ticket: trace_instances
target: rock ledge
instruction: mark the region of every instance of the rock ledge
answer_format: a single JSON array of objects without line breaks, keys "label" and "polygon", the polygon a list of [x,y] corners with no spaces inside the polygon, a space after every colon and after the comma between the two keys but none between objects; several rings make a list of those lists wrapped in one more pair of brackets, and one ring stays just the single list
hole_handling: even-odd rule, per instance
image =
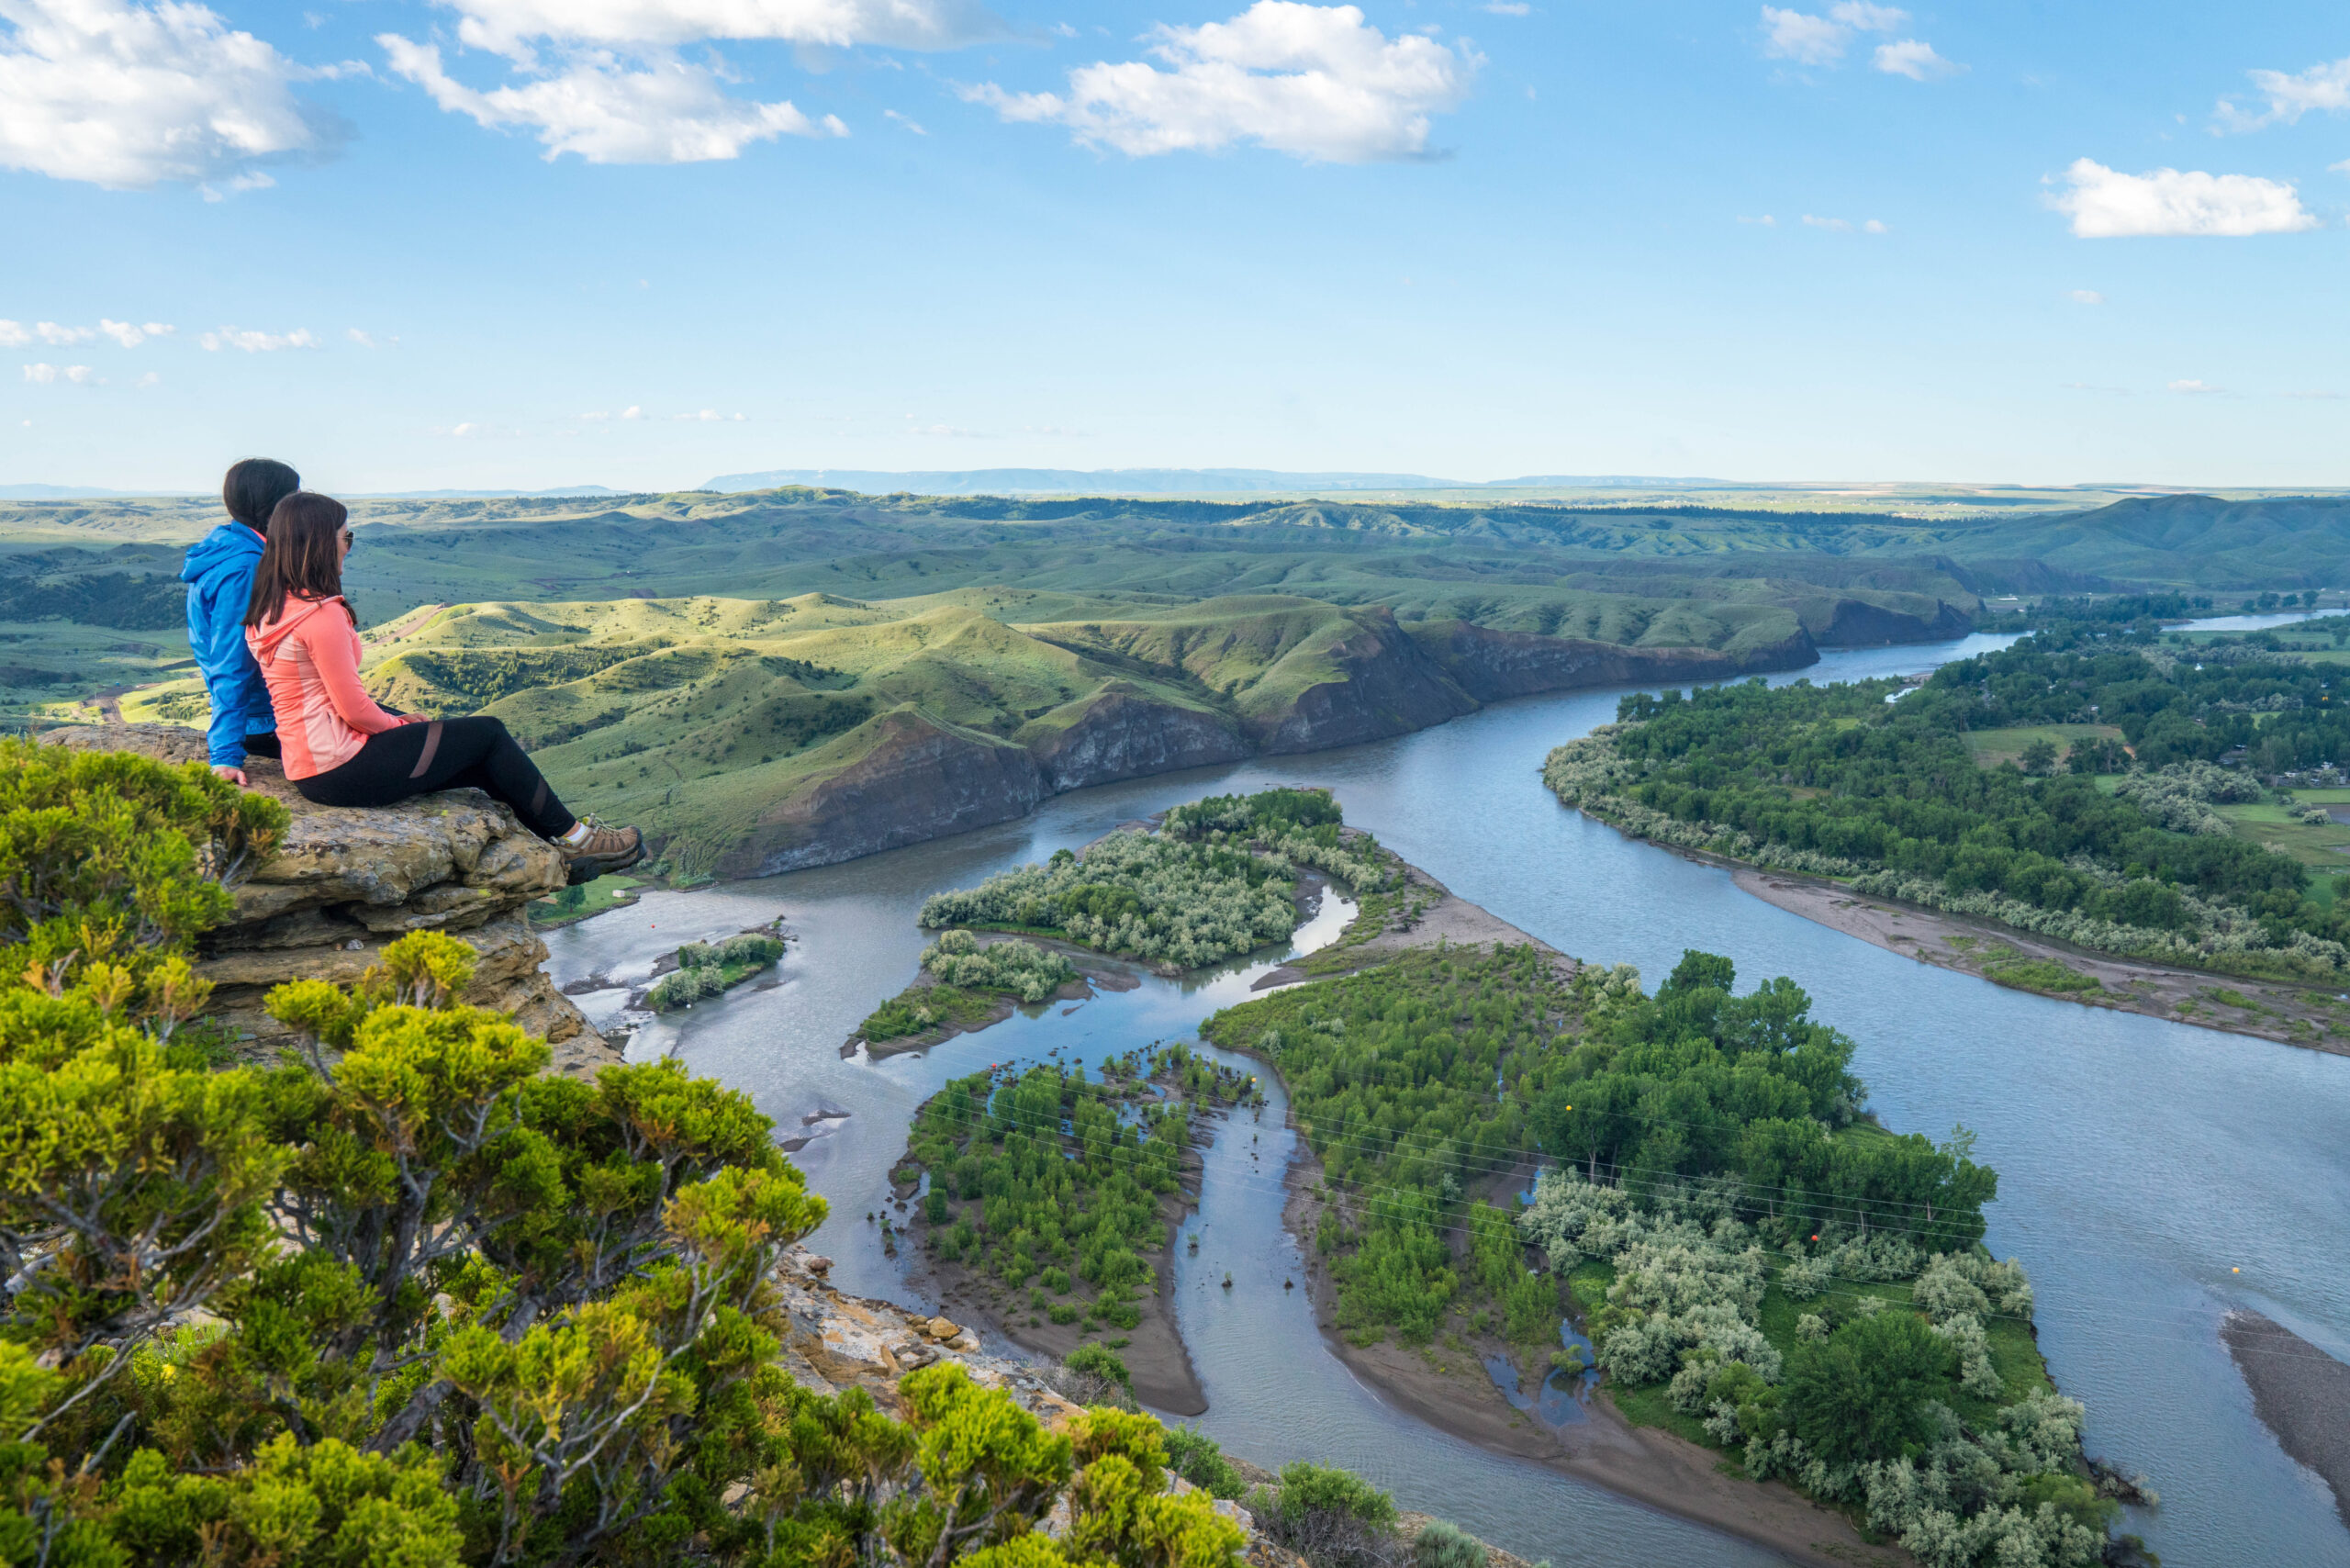
[{"label": "rock ledge", "polygon": [[[442,930],[464,940],[481,958],[464,1002],[507,1013],[553,1047],[552,1072],[586,1075],[621,1058],[542,971],[548,949],[530,927],[524,906],[565,886],[565,870],[557,850],[521,826],[509,809],[475,790],[449,790],[375,810],[315,806],[292,788],[274,761],[255,757],[246,766],[252,790],[285,803],[293,817],[286,835],[236,890],[236,918],[208,935],[196,969],[215,988],[209,1011],[248,1036],[247,1049],[261,1056],[287,1040],[286,1031],[261,1009],[269,988],[297,978],[352,982],[373,965],[382,946],[413,930]],[[131,751],[169,763],[202,762],[207,755],[203,733],[175,725],[73,726],[46,733],[44,741],[78,749]]]}]

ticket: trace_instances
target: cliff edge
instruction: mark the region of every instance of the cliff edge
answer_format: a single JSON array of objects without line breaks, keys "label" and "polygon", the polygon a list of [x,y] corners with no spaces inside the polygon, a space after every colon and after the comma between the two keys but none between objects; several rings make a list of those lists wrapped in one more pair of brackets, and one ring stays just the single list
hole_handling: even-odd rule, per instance
[{"label": "cliff edge", "polygon": [[[292,818],[287,833],[234,889],[236,916],[205,937],[196,971],[215,985],[208,1011],[245,1036],[241,1048],[259,1056],[291,1038],[262,1008],[269,989],[297,978],[353,982],[375,963],[382,946],[411,931],[444,930],[474,948],[480,959],[464,1002],[510,1014],[522,1027],[550,1042],[553,1072],[587,1075],[621,1058],[542,970],[549,950],[530,927],[524,906],[565,886],[565,870],[557,850],[522,827],[509,810],[476,790],[455,790],[418,797],[381,810],[314,806],[290,786],[274,760],[255,757],[247,763],[250,790],[285,803]],[[131,751],[174,765],[206,759],[204,733],[169,724],[74,726],[46,733],[43,741],[86,751]]]}]

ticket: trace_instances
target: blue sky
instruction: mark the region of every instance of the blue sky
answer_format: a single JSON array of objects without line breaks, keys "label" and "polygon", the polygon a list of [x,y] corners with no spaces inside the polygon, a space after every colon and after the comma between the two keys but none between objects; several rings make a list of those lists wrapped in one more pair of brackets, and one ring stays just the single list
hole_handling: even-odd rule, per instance
[{"label": "blue sky", "polygon": [[752,468],[1203,465],[1406,470],[1475,480],[1527,474],[1671,473],[1761,479],[2340,485],[2350,409],[2350,25],[2334,7],[1987,4],[1970,6],[1370,0],[1358,8],[1233,0],[218,0],[157,9],[138,0],[0,0],[0,481],[202,488],[235,456],[270,453],[330,489],[685,484]]}]

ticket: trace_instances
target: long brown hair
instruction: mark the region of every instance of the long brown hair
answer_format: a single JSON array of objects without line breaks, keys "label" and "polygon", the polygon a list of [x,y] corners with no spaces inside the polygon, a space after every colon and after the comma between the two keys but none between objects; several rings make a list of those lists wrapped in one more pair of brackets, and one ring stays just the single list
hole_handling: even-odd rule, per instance
[{"label": "long brown hair", "polygon": [[268,521],[279,500],[301,489],[299,475],[283,462],[263,458],[248,458],[229,466],[223,480],[223,503],[231,517],[260,533],[266,534]]},{"label": "long brown hair", "polygon": [[[255,628],[266,626],[283,615],[288,597],[319,599],[341,594],[340,538],[347,521],[347,508],[330,498],[315,492],[297,491],[277,502],[269,518],[262,556],[255,569],[252,592],[243,624]],[[345,608],[356,625],[355,613]]]}]

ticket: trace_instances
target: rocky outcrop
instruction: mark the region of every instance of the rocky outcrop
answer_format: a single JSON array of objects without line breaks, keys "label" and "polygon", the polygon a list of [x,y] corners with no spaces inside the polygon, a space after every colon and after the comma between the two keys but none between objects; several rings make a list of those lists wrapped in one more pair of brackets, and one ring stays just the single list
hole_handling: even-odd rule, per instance
[{"label": "rocky outcrop", "polygon": [[1785,640],[1734,655],[1704,648],[1653,648],[1501,631],[1465,622],[1426,622],[1412,629],[1415,641],[1461,690],[1481,702],[1590,687],[1728,678],[1757,672],[1801,667],[1818,662],[1818,652],[1801,628]]},{"label": "rocky outcrop", "polygon": [[[869,1394],[879,1409],[899,1419],[907,1414],[896,1383],[908,1372],[945,1360],[959,1362],[976,1385],[1002,1390],[1049,1429],[1059,1430],[1084,1413],[1082,1407],[1056,1391],[1045,1377],[1046,1368],[986,1352],[976,1330],[884,1301],[846,1295],[827,1282],[831,1261],[797,1245],[785,1251],[772,1277],[785,1325],[781,1362],[785,1372],[804,1387],[827,1395],[856,1386]],[[1247,1509],[1229,1500],[1217,1500],[1215,1510],[1240,1525],[1247,1538],[1245,1556],[1257,1568],[1304,1568],[1300,1559],[1259,1536]],[[1048,1536],[1068,1521],[1058,1510],[1043,1526]],[[1170,1489],[1180,1493],[1194,1489],[1180,1477],[1169,1477]]]},{"label": "rocky outcrop", "polygon": [[1334,666],[1334,678],[1307,686],[1286,708],[1251,724],[1262,753],[1271,755],[1300,753],[1359,744],[1417,731],[1474,711],[1479,703],[1449,678],[1401,627],[1386,606],[1369,606],[1349,612],[1360,628],[1331,646],[1326,655]]},{"label": "rocky outcrop", "polygon": [[1822,647],[1849,647],[1945,641],[1965,636],[1973,630],[1973,622],[1964,613],[1937,599],[1932,616],[1902,611],[1855,599],[1836,599],[1826,625],[1817,631],[1814,640]]},{"label": "rocky outcrop", "polygon": [[747,838],[729,851],[716,868],[722,876],[767,875],[842,861],[1015,818],[1028,813],[1046,793],[1035,758],[1023,747],[942,722],[908,705],[878,716],[846,738],[864,746],[855,759],[791,793],[759,817]]},{"label": "rocky outcrop", "polygon": [[[476,790],[451,790],[375,810],[314,806],[286,782],[276,762],[256,756],[246,767],[252,790],[281,801],[293,818],[285,834],[235,888],[236,912],[230,923],[207,935],[196,969],[215,987],[208,1011],[239,1031],[252,1054],[267,1054],[288,1036],[262,1009],[268,990],[295,978],[353,982],[376,963],[382,946],[413,930],[441,930],[464,940],[480,957],[464,1002],[507,1013],[554,1047],[555,1071],[588,1074],[619,1057],[543,972],[547,948],[530,927],[524,906],[565,886],[565,868],[554,848],[522,827],[510,811]],[[171,763],[203,762],[206,753],[203,733],[175,726],[141,724],[62,728],[43,738],[77,749],[132,751]]]},{"label": "rocky outcrop", "polygon": [[1046,791],[1052,793],[1132,778],[1246,759],[1252,749],[1235,729],[1210,714],[1152,700],[1114,683],[1092,698],[1074,722],[1039,735],[1030,745]]}]

